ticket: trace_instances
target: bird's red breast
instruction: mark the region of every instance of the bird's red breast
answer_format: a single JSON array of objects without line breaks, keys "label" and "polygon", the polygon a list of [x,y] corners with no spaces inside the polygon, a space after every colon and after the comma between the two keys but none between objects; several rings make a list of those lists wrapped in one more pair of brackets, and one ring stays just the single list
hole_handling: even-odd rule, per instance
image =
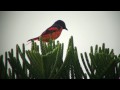
[{"label": "bird's red breast", "polygon": [[57,39],[60,35],[62,31],[63,28],[61,26],[60,28],[56,27],[51,27],[49,28],[41,34],[42,41],[47,42],[51,39],[53,40]]}]

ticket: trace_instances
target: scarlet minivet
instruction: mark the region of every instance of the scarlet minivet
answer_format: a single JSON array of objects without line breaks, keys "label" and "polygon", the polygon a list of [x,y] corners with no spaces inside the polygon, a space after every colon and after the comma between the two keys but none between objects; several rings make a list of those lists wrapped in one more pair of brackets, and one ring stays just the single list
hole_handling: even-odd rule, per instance
[{"label": "scarlet minivet", "polygon": [[42,41],[47,42],[51,39],[53,40],[57,39],[60,35],[63,29],[69,30],[66,28],[65,22],[64,24],[64,21],[60,20],[57,20],[52,26],[47,29],[39,36],[28,40],[28,41],[35,40],[39,40],[39,37],[43,38],[42,39]]}]

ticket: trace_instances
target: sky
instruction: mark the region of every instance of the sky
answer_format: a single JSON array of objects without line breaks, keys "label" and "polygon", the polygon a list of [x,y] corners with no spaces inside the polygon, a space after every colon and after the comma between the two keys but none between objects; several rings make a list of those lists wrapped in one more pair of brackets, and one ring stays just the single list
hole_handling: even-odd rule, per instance
[{"label": "sky", "polygon": [[41,35],[42,32],[52,25],[55,21],[59,20],[63,20],[65,23],[68,30],[69,31],[63,30],[60,36],[56,41],[58,41],[58,40],[62,43],[64,43],[64,53],[66,53],[67,48],[69,39],[72,35],[74,40],[74,45],[77,47],[79,56],[80,56],[80,53],[88,52],[88,54],[90,50],[90,46],[94,46],[95,48],[96,43],[98,46],[102,46],[102,43],[105,43],[106,47],[112,49],[114,49],[114,51],[116,55],[120,54],[120,11],[0,11],[0,55],[5,53],[5,51],[10,51],[12,47],[15,51],[16,44],[17,44],[21,47],[24,42],[26,46],[26,50],[30,49],[31,45],[29,43],[27,46],[27,40],[38,36]]}]

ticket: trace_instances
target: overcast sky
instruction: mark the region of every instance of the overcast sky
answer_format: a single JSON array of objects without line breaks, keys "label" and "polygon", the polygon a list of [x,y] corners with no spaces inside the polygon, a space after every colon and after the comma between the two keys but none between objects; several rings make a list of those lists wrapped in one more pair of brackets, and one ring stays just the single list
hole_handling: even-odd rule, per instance
[{"label": "overcast sky", "polygon": [[[64,30],[63,29],[62,33],[58,39],[61,43],[64,43],[64,52],[66,52],[67,47],[70,36],[73,36],[74,40],[74,43],[77,48],[79,53],[89,52],[90,48],[90,46],[95,46],[97,43],[100,47],[102,44],[103,43],[105,43],[107,48],[115,49],[114,50],[115,54],[120,54],[120,12],[118,11],[0,11],[0,56],[2,53],[3,55],[5,51],[9,51],[12,47],[15,51],[16,44],[19,44],[21,47],[23,42],[24,43],[27,44],[27,40],[34,37],[38,36],[45,30],[52,25],[55,21],[59,20],[63,20],[66,24],[66,26],[68,29],[68,31]],[[30,44],[28,45],[26,45],[26,49],[30,49]]]}]

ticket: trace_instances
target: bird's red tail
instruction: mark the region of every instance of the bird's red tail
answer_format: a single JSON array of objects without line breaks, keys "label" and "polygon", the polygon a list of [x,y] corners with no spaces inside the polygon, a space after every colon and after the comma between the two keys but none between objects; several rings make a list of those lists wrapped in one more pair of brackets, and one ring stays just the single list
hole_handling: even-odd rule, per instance
[{"label": "bird's red tail", "polygon": [[36,41],[34,40],[39,40],[39,37],[34,38],[30,39],[26,42],[33,40]]}]

